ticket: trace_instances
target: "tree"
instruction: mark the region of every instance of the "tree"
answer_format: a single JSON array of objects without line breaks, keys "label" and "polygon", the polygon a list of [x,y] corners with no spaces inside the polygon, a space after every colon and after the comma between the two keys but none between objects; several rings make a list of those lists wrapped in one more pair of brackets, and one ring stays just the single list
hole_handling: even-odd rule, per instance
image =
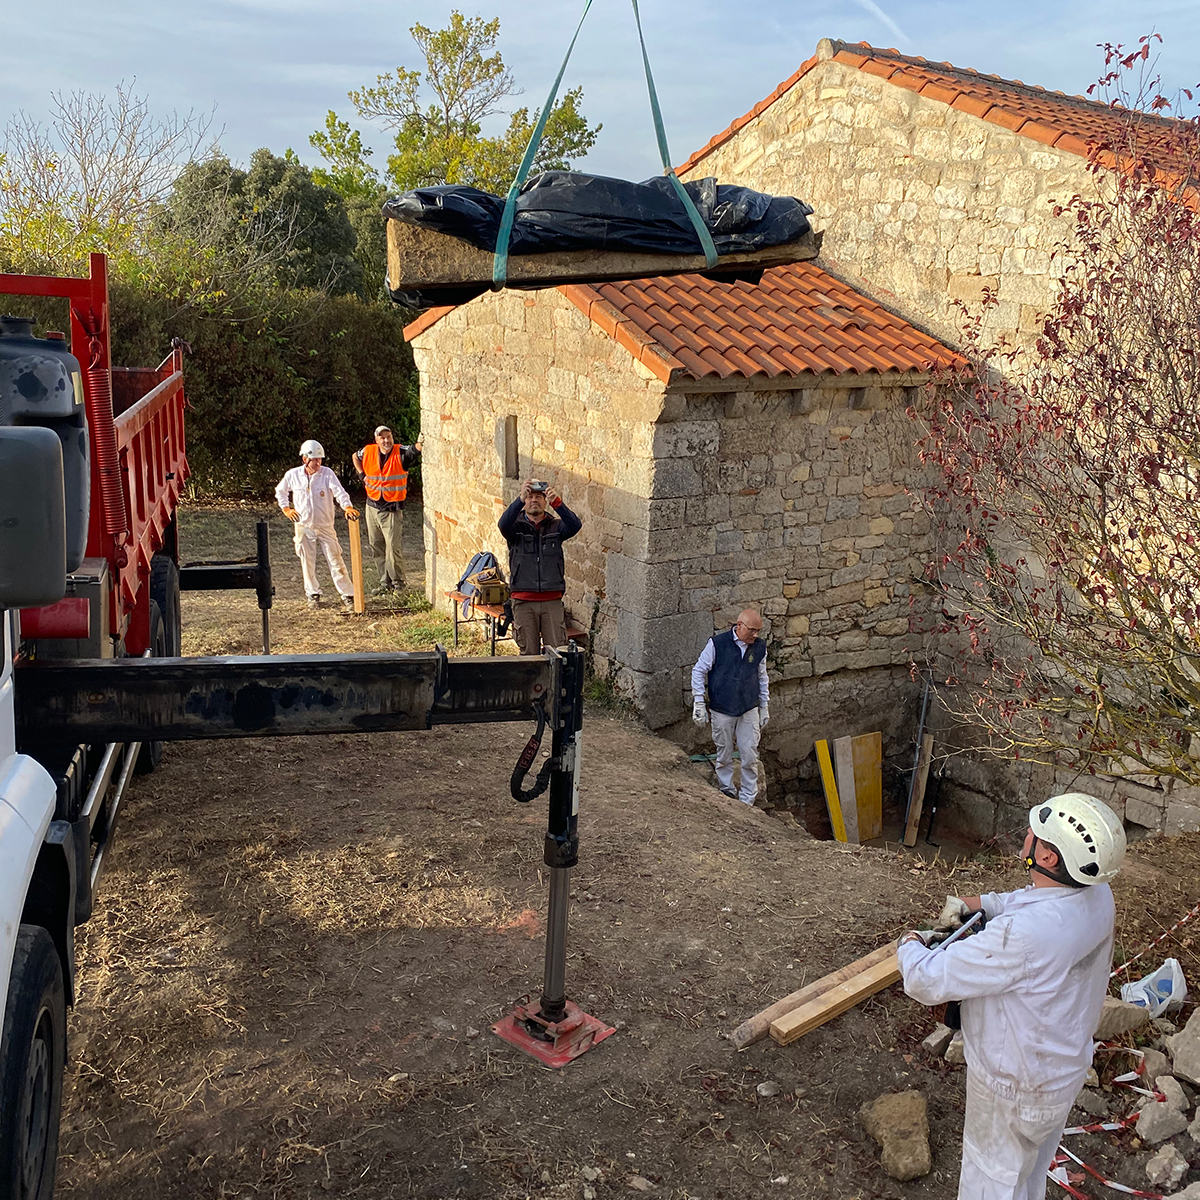
[{"label": "tree", "polygon": [[86,254],[97,249],[117,258],[141,252],[146,219],[170,188],[181,161],[204,157],[212,115],[154,117],[146,100],[120,84],[112,99],[88,92],[52,93],[52,119],[46,127],[19,111],[4,129],[0,166],[0,240],[9,269],[29,272],[71,270],[86,262]]},{"label": "tree", "polygon": [[1113,106],[1110,136],[1090,148],[1094,192],[1065,206],[1074,237],[1061,253],[1064,270],[1060,293],[1032,352],[985,356],[979,317],[966,331],[974,374],[940,397],[928,413],[921,450],[935,477],[924,495],[944,541],[930,572],[939,673],[948,705],[965,726],[984,731],[989,748],[1097,773],[1163,773],[1200,784],[1200,275],[1200,125],[1176,116],[1155,79],[1127,85],[1131,71],[1146,71],[1151,42],[1144,38],[1134,52],[1109,46],[1105,93]]},{"label": "tree", "polygon": [[373,152],[362,144],[361,134],[331,111],[327,114],[325,130],[311,134],[309,141],[329,165],[328,169],[317,167],[311,171],[314,181],[339,193],[342,197],[357,240],[355,255],[363,275],[362,293],[365,297],[385,299],[386,261],[386,228],[380,211],[388,191],[379,180],[375,168],[367,161]]},{"label": "tree", "polygon": [[355,256],[357,240],[341,195],[320,183],[293,155],[278,156],[263,148],[254,153],[248,171],[236,167],[223,155],[185,165],[157,214],[156,229],[161,238],[174,237],[192,245],[199,256],[197,266],[214,268],[214,290],[228,290],[223,279],[229,274],[278,287],[311,288],[338,295],[357,294],[362,286],[362,270]]},{"label": "tree", "polygon": [[[395,130],[395,152],[387,160],[389,180],[398,191],[445,183],[468,184],[503,195],[514,178],[537,116],[524,107],[511,113],[507,129],[499,135],[484,136],[483,121],[501,111],[503,101],[520,93],[499,52],[493,49],[500,33],[498,19],[466,18],[454,10],[448,28],[435,31],[416,23],[410,31],[424,60],[424,72],[398,67],[395,72],[377,77],[376,85],[349,93],[359,115]],[[569,90],[551,109],[533,170],[569,169],[571,161],[587,154],[602,126],[591,127],[579,110],[582,88]],[[358,135],[331,113],[324,134],[314,134],[312,141],[332,165],[331,175],[340,172],[350,182],[358,181],[366,158]],[[422,93],[432,95],[426,105]]]}]

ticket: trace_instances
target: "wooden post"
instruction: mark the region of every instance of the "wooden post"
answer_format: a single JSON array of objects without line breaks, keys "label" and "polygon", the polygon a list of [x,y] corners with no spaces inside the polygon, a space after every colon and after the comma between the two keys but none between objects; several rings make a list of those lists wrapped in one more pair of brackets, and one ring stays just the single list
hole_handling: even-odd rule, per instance
[{"label": "wooden post", "polygon": [[916,842],[931,761],[933,738],[932,734],[923,734],[921,741],[907,823],[902,844],[911,848]]},{"label": "wooden post", "polygon": [[855,786],[859,839],[861,843],[882,836],[882,737],[880,732],[859,735],[851,739],[851,748]]},{"label": "wooden post", "polygon": [[360,524],[361,514],[359,518],[348,519],[348,534],[350,547],[352,580],[354,589],[354,613],[359,614],[365,613],[365,602]]},{"label": "wooden post", "polygon": [[833,740],[833,757],[836,774],[837,788],[847,841],[856,844],[861,841],[859,825],[858,803],[851,736],[844,736]]}]

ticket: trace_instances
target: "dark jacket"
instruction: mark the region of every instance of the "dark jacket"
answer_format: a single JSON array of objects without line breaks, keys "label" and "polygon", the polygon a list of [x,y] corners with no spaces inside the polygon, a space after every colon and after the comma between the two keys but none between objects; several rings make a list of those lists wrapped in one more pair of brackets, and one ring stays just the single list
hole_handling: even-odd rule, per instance
[{"label": "dark jacket", "polygon": [[525,514],[523,501],[518,497],[508,507],[496,523],[509,548],[510,588],[512,592],[561,593],[565,591],[565,567],[562,542],[578,534],[583,522],[563,502],[556,507],[547,507],[545,519],[536,524]]},{"label": "dark jacket", "polygon": [[766,644],[760,636],[743,653],[735,640],[734,631],[730,629],[712,638],[716,657],[707,679],[711,710],[727,715],[739,716],[759,706],[759,666],[766,653]]}]

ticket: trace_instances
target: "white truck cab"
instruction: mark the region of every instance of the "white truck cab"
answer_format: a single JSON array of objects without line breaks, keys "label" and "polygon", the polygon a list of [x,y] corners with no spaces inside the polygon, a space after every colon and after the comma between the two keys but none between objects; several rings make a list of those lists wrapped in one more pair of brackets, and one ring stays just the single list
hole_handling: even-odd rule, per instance
[{"label": "white truck cab", "polygon": [[66,1006],[70,996],[73,956],[75,857],[70,824],[55,820],[57,787],[50,773],[34,758],[16,752],[16,691],[13,664],[19,642],[19,608],[51,604],[62,598],[66,585],[62,455],[58,436],[50,429],[0,427],[0,625],[3,635],[3,667],[0,676],[0,1005],[0,1197],[16,1200],[48,1200],[53,1192],[66,1041]]}]

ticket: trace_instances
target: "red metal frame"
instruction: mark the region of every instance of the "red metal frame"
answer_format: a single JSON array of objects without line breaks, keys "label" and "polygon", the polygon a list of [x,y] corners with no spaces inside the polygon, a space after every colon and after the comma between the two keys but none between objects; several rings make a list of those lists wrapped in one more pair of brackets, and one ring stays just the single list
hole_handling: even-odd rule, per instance
[{"label": "red metal frame", "polygon": [[[86,554],[108,560],[115,593],[110,609],[110,635],[123,642],[126,654],[141,655],[150,642],[148,585],[152,555],[162,549],[189,471],[185,448],[182,352],[178,347],[155,369],[121,373],[137,386],[149,382],[150,390],[114,419],[107,263],[103,254],[91,254],[88,279],[0,274],[0,294],[63,298],[69,302],[72,353],[80,360],[87,399],[91,456],[91,506]],[[103,446],[115,447],[119,493],[111,487],[112,469],[105,466]]]}]

